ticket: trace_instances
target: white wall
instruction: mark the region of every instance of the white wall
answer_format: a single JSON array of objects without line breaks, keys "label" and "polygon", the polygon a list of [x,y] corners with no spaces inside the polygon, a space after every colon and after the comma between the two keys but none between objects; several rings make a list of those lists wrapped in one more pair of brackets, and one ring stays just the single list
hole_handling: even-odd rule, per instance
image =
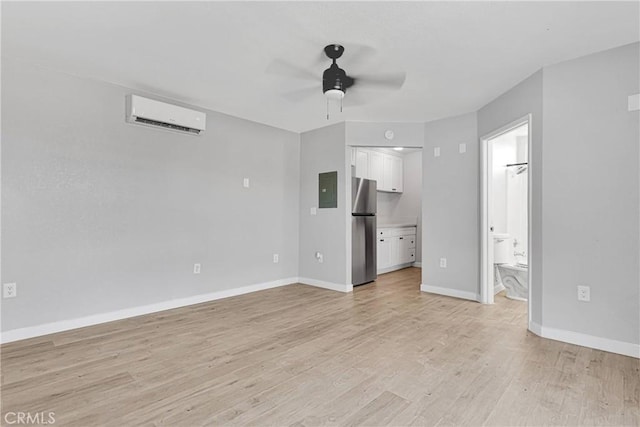
[{"label": "white wall", "polygon": [[[533,325],[548,331],[543,335],[636,355],[640,335],[640,229],[640,198],[638,136],[640,132],[638,112],[627,112],[627,96],[640,92],[638,78],[639,44],[636,43],[542,69],[478,111],[478,137],[483,136],[527,114],[532,113],[532,142],[529,175],[533,187],[532,202],[532,253],[528,255],[532,278],[531,320]],[[425,177],[423,216],[426,248],[446,248],[446,233],[429,235],[430,207],[442,202],[442,211],[459,212],[458,197],[448,200],[428,187],[428,172]],[[453,177],[450,169],[435,169],[438,159],[429,158],[433,135],[428,122],[425,149],[425,169],[432,172],[434,183],[457,179],[456,188],[468,180],[464,177]],[[453,117],[438,125],[437,135],[440,140],[457,140],[460,130]],[[433,257],[440,254],[427,251],[423,257],[423,283],[433,278],[428,268],[435,270]],[[591,285],[593,300],[589,303],[577,302],[577,284]],[[469,245],[470,258],[479,257],[478,246]],[[455,291],[463,289],[461,285],[451,282],[443,285]],[[466,219],[471,223],[478,223],[476,217]]]},{"label": "white wall", "polygon": [[[125,96],[129,89],[49,71],[2,58],[2,282],[18,282],[18,298],[2,300],[2,331],[144,305],[279,279],[298,276],[299,174],[299,135],[207,110],[207,132],[199,137],[160,131],[125,123]],[[202,263],[202,274],[193,275],[193,263]],[[242,187],[243,176],[252,179],[249,190]],[[272,263],[272,253],[280,253],[280,264]]]},{"label": "white wall", "polygon": [[[347,270],[350,265],[347,259],[347,234],[350,230],[347,225],[347,214],[350,214],[350,208],[347,204],[346,184],[351,178],[347,171],[348,161],[345,143],[345,124],[340,123],[301,134],[300,155],[300,245],[299,277],[338,285],[343,287],[350,283],[350,274],[347,278]],[[317,215],[310,215],[310,208],[318,206],[318,173],[338,171],[338,207],[329,209],[317,209]],[[315,257],[316,251],[324,254],[324,263],[319,263]]]},{"label": "white wall", "polygon": [[[350,121],[345,123],[345,132],[346,144],[352,146],[363,146],[394,147],[398,146],[407,147],[422,147],[424,143],[424,123],[376,122],[378,123],[366,122],[358,122]],[[385,131],[392,130],[394,133],[394,137],[391,141],[385,138]]]},{"label": "white wall", "polygon": [[543,193],[542,180],[543,167],[542,158],[543,149],[542,144],[543,118],[542,114],[543,108],[542,87],[544,70],[540,70],[529,77],[479,110],[478,115],[478,134],[480,138],[531,113],[532,118],[531,129],[531,150],[532,156],[529,160],[529,167],[528,172],[533,190],[531,196],[532,204],[530,222],[532,230],[531,241],[532,251],[528,255],[529,267],[532,281],[530,285],[531,289],[530,316],[532,321],[539,324],[542,320],[543,272],[542,243],[543,243],[542,202]]},{"label": "white wall", "polygon": [[[423,241],[422,270],[422,282],[424,286],[449,289],[456,295],[475,299],[479,291],[479,157],[476,113],[470,113],[461,116],[425,123],[425,143],[423,153],[423,176],[422,237]],[[447,258],[447,268],[438,267],[440,258]],[[466,143],[466,153],[459,154],[459,143]],[[440,157],[434,157],[434,147],[440,147]]]},{"label": "white wall", "polygon": [[[543,326],[636,344],[640,343],[640,266],[639,155],[640,113],[627,111],[627,96],[640,92],[640,42],[544,68],[544,173],[543,177],[544,273]],[[591,289],[591,303],[577,302],[576,285],[589,285]]]}]

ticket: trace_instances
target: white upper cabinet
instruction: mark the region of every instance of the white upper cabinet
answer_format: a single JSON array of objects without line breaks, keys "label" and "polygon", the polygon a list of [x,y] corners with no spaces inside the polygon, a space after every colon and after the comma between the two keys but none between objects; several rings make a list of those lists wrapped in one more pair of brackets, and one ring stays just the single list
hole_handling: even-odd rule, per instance
[{"label": "white upper cabinet", "polygon": [[388,156],[392,158],[391,163],[391,179],[390,177],[391,184],[391,192],[403,192],[403,158],[394,156]]},{"label": "white upper cabinet", "polygon": [[383,161],[384,156],[381,152],[371,151],[369,153],[369,179],[377,181],[377,189],[380,190],[382,185],[384,181],[383,174]]},{"label": "white upper cabinet", "polygon": [[359,149],[356,151],[355,166],[355,173],[356,177],[361,178],[369,179],[370,174],[369,173],[369,152],[364,150]]},{"label": "white upper cabinet", "polygon": [[402,157],[373,150],[358,148],[356,151],[356,172],[355,170],[356,177],[371,179],[377,181],[377,190],[387,192],[397,192],[399,193],[403,191],[403,161]]}]

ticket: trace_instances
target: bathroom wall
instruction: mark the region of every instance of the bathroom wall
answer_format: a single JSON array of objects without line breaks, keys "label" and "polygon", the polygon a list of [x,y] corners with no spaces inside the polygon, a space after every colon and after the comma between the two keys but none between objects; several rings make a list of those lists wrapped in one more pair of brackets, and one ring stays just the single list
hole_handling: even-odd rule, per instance
[{"label": "bathroom wall", "polygon": [[514,137],[508,134],[493,140],[492,177],[492,193],[493,223],[496,233],[508,233],[507,220],[507,169],[506,165],[516,163],[517,157],[517,149]]},{"label": "bathroom wall", "polygon": [[[508,164],[523,163],[527,161],[527,145],[528,139],[526,135],[521,135],[525,130],[526,126],[515,129],[492,140],[492,191],[493,223],[496,233],[508,234],[508,245],[509,263],[527,263],[528,242],[527,217],[528,172],[526,169],[518,174],[519,167],[507,167]],[[516,252],[523,255],[515,255]]]},{"label": "bathroom wall", "polygon": [[509,251],[511,256],[511,262],[528,265],[528,169],[519,166],[506,168],[506,199],[507,233],[509,236],[511,246]]}]

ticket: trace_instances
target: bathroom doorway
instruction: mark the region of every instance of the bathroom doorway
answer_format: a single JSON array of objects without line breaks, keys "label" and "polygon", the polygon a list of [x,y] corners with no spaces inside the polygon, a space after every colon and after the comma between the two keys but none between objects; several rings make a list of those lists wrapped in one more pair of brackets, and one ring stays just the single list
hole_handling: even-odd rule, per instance
[{"label": "bathroom doorway", "polygon": [[503,291],[506,297],[526,304],[530,316],[530,296],[531,270],[530,265],[531,237],[531,182],[530,178],[531,128],[531,115],[527,115],[481,138],[481,288],[480,299],[482,303],[493,304],[495,295]]}]

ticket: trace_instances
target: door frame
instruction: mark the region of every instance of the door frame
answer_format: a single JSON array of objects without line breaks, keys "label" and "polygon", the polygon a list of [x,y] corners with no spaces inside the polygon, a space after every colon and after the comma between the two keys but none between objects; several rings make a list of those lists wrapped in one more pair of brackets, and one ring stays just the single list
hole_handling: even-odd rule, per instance
[{"label": "door frame", "polygon": [[532,181],[532,114],[530,113],[485,135],[480,138],[481,158],[481,168],[480,172],[481,190],[480,216],[481,220],[481,273],[480,302],[484,304],[494,304],[493,284],[494,276],[493,268],[488,267],[493,265],[493,247],[489,221],[491,217],[491,207],[488,199],[491,191],[492,149],[489,145],[489,141],[516,128],[528,124],[528,143],[527,150],[528,174],[527,216],[528,214],[527,229],[528,274],[528,311],[529,323],[531,319],[532,262],[536,260],[532,259]]}]

